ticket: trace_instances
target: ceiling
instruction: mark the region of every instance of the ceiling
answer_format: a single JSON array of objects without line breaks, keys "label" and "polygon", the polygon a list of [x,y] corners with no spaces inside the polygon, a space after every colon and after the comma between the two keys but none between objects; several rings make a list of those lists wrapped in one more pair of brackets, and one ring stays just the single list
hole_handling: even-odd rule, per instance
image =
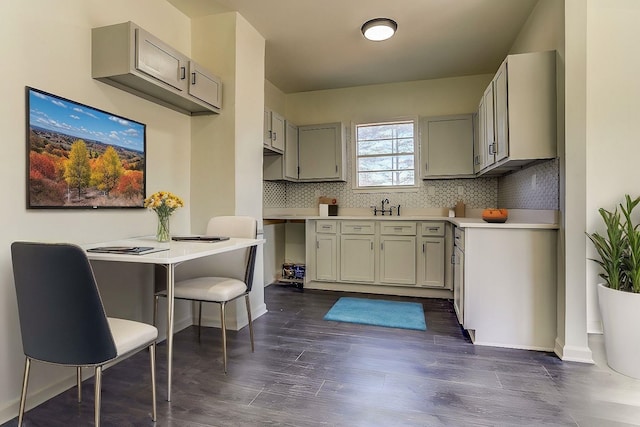
[{"label": "ceiling", "polygon": [[[191,18],[229,11],[238,11],[266,40],[265,77],[283,92],[288,93],[376,84],[481,74],[494,73],[506,55],[538,0],[167,0]],[[362,24],[375,17],[388,17],[398,22],[398,31],[394,37],[384,42],[372,42],[364,39],[360,31]]]}]

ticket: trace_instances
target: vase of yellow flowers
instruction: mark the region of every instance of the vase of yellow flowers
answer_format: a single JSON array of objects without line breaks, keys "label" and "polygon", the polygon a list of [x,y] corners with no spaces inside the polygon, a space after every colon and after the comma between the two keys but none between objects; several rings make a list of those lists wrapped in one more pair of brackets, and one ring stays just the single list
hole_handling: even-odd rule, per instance
[{"label": "vase of yellow flowers", "polygon": [[158,217],[158,224],[156,237],[159,242],[167,242],[170,238],[170,223],[169,218],[176,209],[184,206],[183,200],[179,197],[170,192],[163,191],[159,191],[146,198],[144,202],[144,206],[149,209],[155,211]]}]

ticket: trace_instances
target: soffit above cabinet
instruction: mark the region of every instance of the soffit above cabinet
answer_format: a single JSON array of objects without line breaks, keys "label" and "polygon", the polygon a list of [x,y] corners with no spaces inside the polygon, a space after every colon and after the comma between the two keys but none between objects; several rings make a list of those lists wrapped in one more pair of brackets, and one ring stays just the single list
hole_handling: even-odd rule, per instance
[{"label": "soffit above cabinet", "polygon": [[135,24],[128,22],[92,29],[92,77],[103,82],[179,112],[189,115],[201,115],[219,113],[221,108],[222,83],[220,79],[184,55]]}]

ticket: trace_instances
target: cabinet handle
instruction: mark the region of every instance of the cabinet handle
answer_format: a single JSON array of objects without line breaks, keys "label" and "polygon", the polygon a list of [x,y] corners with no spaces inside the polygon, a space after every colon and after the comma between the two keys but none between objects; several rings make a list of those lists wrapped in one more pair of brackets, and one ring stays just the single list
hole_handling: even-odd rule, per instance
[{"label": "cabinet handle", "polygon": [[456,262],[456,257],[455,255],[451,255],[451,264],[454,264],[455,266]]},{"label": "cabinet handle", "polygon": [[429,162],[425,163],[425,171],[428,171],[428,163]]},{"label": "cabinet handle", "polygon": [[184,80],[186,77],[186,67],[182,66],[184,67],[180,67],[180,80]]},{"label": "cabinet handle", "polygon": [[319,241],[316,241],[316,248],[319,249]]},{"label": "cabinet handle", "polygon": [[402,231],[403,229],[403,227],[394,227],[394,230],[397,231]]},{"label": "cabinet handle", "polygon": [[269,130],[268,133],[268,138],[269,140],[273,140],[272,131],[273,130]]},{"label": "cabinet handle", "polygon": [[384,246],[382,242],[380,244],[380,249],[383,250],[384,250]]},{"label": "cabinet handle", "polygon": [[325,229],[329,229],[332,227],[329,225],[323,225],[322,228]]},{"label": "cabinet handle", "polygon": [[274,140],[274,142],[277,138],[277,134],[274,130],[272,133],[272,140]]},{"label": "cabinet handle", "polygon": [[354,230],[358,230],[358,231],[362,229],[362,227],[358,226],[354,226],[354,228],[353,226]]},{"label": "cabinet handle", "polygon": [[425,250],[425,243],[423,243],[422,246],[422,251],[424,254]]},{"label": "cabinet handle", "polygon": [[438,231],[439,229],[439,227],[431,227],[427,229],[430,231]]},{"label": "cabinet handle", "polygon": [[338,165],[335,165],[335,171],[337,174],[338,170]]},{"label": "cabinet handle", "polygon": [[373,242],[371,242],[370,246],[371,244],[371,250],[373,250]]},{"label": "cabinet handle", "polygon": [[195,72],[191,73],[192,75],[192,85],[195,85],[196,83],[196,73]]}]

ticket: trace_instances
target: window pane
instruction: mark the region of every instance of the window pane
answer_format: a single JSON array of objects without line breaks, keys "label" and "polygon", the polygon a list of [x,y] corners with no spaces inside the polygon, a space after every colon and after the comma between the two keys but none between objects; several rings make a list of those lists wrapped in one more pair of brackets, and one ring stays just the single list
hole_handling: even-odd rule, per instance
[{"label": "window pane", "polygon": [[410,186],[415,185],[415,155],[414,124],[413,120],[403,122],[396,122],[356,125],[356,157],[355,165],[357,173],[358,187],[395,186],[393,185]]},{"label": "window pane", "polygon": [[393,165],[392,157],[371,157],[367,158],[362,158],[358,159],[359,166],[358,171],[380,171],[391,170]]},{"label": "window pane", "polygon": [[392,185],[392,172],[367,172],[358,174],[359,180],[358,186],[388,186]]}]

